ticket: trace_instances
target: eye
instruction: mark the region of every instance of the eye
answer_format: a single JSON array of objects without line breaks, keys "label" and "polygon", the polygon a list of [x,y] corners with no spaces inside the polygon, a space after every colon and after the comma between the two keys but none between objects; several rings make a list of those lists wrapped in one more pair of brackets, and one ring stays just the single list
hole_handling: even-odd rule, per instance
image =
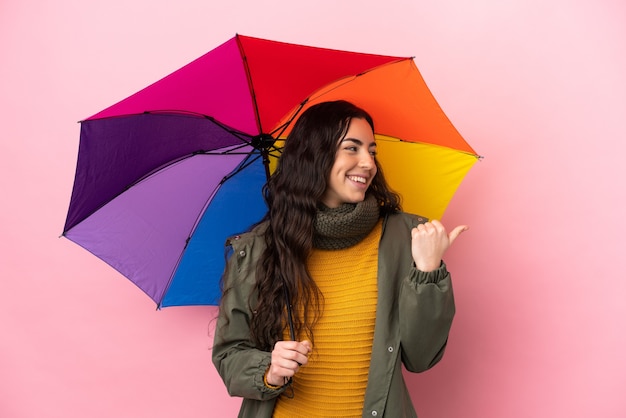
[{"label": "eye", "polygon": [[370,155],[374,157],[376,157],[378,153],[376,149],[372,149],[371,151],[370,149]]},{"label": "eye", "polygon": [[357,151],[357,147],[353,145],[348,145],[350,146],[347,146],[343,149],[350,151],[355,152]]}]

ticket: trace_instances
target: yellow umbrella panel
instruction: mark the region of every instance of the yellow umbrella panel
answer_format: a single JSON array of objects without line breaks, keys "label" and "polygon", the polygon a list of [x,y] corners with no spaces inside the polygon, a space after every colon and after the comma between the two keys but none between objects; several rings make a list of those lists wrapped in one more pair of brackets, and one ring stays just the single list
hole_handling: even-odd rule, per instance
[{"label": "yellow umbrella panel", "polygon": [[476,156],[447,148],[428,144],[406,142],[376,134],[379,161],[389,185],[402,196],[402,204],[403,210],[433,219],[440,219],[465,175],[477,160]]}]

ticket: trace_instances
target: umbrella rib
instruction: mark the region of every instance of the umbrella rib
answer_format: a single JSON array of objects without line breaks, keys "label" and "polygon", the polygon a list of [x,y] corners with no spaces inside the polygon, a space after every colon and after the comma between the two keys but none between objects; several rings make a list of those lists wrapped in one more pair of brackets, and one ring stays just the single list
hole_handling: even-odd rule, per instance
[{"label": "umbrella rib", "polygon": [[427,142],[418,140],[410,141],[402,139],[398,137],[388,135],[380,133],[376,133],[376,138],[377,142],[401,142],[407,144],[423,145],[427,146],[432,147],[444,148],[452,150],[456,152],[477,158],[478,160],[482,160],[484,157],[481,155],[457,149],[442,145],[435,144],[431,142]]},{"label": "umbrella rib", "polygon": [[[250,146],[257,148],[252,141],[255,137],[249,134],[238,131],[222,123],[213,117],[212,116],[196,112],[172,110],[159,110],[157,111],[150,111],[144,112],[145,114],[174,113],[186,114],[201,117],[210,121],[214,124],[241,141],[242,141],[242,145],[231,148],[227,151],[223,151],[215,154],[221,155],[228,154],[238,154],[231,150],[237,150],[246,146]],[[202,150],[195,153],[213,154],[211,151]],[[268,151],[270,148],[280,152],[278,148],[272,145],[273,146],[268,147]],[[243,154],[248,154],[248,152],[244,152]],[[275,154],[271,154],[269,155],[276,156]],[[306,101],[301,105],[303,106]]]},{"label": "umbrella rib", "polygon": [[413,57],[403,57],[393,61],[388,62],[378,66],[368,69],[364,70],[358,74],[350,75],[345,76],[336,80],[334,83],[336,83],[332,90],[324,90],[324,87],[320,88],[309,95],[302,103],[300,108],[296,111],[296,115],[300,111],[305,104],[310,100],[316,99],[322,95],[330,92],[345,85],[366,74],[373,71],[383,67],[393,65],[405,61],[409,60],[413,60]]},{"label": "umbrella rib", "polygon": [[221,122],[214,117],[206,114],[186,110],[166,109],[159,109],[157,110],[150,110],[135,114],[121,115],[116,117],[131,116],[135,116],[143,114],[148,115],[153,115],[157,116],[161,115],[168,116],[192,116],[202,118],[208,120],[214,124],[243,142],[251,146],[251,141],[252,135],[236,130]]},{"label": "umbrella rib", "polygon": [[[275,138],[280,138],[288,127],[299,114],[309,100],[309,98],[306,98],[305,100],[300,103],[299,107],[295,110],[290,118],[283,124],[279,126],[271,132],[272,136],[277,137]],[[281,132],[277,135],[274,134],[279,131]]]},{"label": "umbrella rib", "polygon": [[[167,116],[192,116],[202,118],[208,120],[214,124],[243,142],[248,145],[252,144],[252,135],[239,131],[224,124],[212,116],[197,112],[184,110],[170,109],[157,109],[153,110],[147,110],[141,113],[122,115],[115,116],[115,117],[136,116],[144,114],[144,115]],[[98,119],[89,119],[93,121]]]},{"label": "umbrella rib", "polygon": [[[317,98],[316,93],[324,91],[324,94],[328,93],[350,82],[355,80],[355,79],[383,66],[391,65],[400,62],[413,59],[411,56],[406,58],[400,58],[397,60],[372,68],[365,70],[358,74],[354,75],[348,75],[335,81],[338,83],[343,80],[342,84],[338,84],[331,90],[325,91],[321,89],[315,91],[301,102],[296,110],[294,110],[292,114],[286,122],[276,128],[271,133],[273,137],[280,138],[293,121],[300,113],[306,104],[312,99]],[[278,135],[275,134],[280,131]]]},{"label": "umbrella rib", "polygon": [[[233,177],[237,174],[242,171],[253,163],[260,158],[261,158],[261,154],[254,154],[248,153],[249,157],[244,160],[237,168],[230,173],[225,176],[224,177],[218,185],[218,187],[222,185],[224,183],[229,179]],[[253,158],[249,158],[253,156],[255,156]]]},{"label": "umbrella rib", "polygon": [[[253,142],[254,136],[234,129],[222,123],[213,117],[212,116],[196,112],[176,110],[154,110],[150,111],[146,111],[142,114],[152,114],[156,115],[161,114],[167,115],[170,114],[179,114],[200,117],[208,120],[242,142],[241,145],[230,148],[226,151],[215,152],[204,150],[198,150],[192,154],[211,154],[222,155],[229,154],[233,155],[242,154],[248,154],[248,151],[239,153],[233,151],[241,149],[246,146],[250,146],[257,148]],[[267,147],[268,154],[274,157],[278,157],[281,153],[279,148],[273,145]],[[293,116],[291,120],[284,125],[283,132],[293,119]],[[303,102],[298,110],[298,113],[308,100],[308,99]],[[271,150],[277,151],[277,153],[272,153]],[[276,132],[279,128],[272,132]]]},{"label": "umbrella rib", "polygon": [[79,222],[71,228],[67,230],[63,231],[63,236],[71,229],[77,226],[84,220],[88,218],[121,195],[126,192],[131,188],[144,181],[151,177],[157,173],[169,167],[179,163],[187,159],[199,154],[204,154],[205,152],[201,151],[198,151],[185,155],[169,161],[154,169],[137,179],[124,186],[122,190],[95,208]]},{"label": "umbrella rib", "polygon": [[225,150],[217,152],[218,151],[202,151],[202,153],[206,154],[227,155],[249,154],[249,151],[236,152],[244,148],[252,145],[248,142],[244,140],[244,143],[239,145],[234,146]]},{"label": "umbrella rib", "polygon": [[247,56],[244,49],[243,45],[237,33],[236,39],[244,68],[244,72],[246,76],[250,93],[250,96],[254,109],[256,125],[257,125],[258,132],[263,132],[260,119],[259,112],[258,104],[256,98],[254,86],[248,63]]}]

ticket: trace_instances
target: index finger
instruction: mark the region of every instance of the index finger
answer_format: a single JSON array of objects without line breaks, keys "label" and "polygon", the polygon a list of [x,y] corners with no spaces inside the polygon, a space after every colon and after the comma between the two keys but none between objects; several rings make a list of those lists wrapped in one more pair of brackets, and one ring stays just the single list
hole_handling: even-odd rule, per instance
[{"label": "index finger", "polygon": [[280,340],[275,343],[274,348],[277,348],[289,350],[296,350],[299,343],[297,341],[287,340]]}]

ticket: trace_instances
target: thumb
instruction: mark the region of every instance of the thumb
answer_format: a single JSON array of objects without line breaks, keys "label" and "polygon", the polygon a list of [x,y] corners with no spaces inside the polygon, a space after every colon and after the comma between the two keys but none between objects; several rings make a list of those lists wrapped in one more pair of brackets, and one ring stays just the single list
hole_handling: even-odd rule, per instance
[{"label": "thumb", "polygon": [[466,225],[460,225],[453,229],[449,234],[449,241],[450,245],[456,240],[461,233],[467,231],[470,227]]}]

